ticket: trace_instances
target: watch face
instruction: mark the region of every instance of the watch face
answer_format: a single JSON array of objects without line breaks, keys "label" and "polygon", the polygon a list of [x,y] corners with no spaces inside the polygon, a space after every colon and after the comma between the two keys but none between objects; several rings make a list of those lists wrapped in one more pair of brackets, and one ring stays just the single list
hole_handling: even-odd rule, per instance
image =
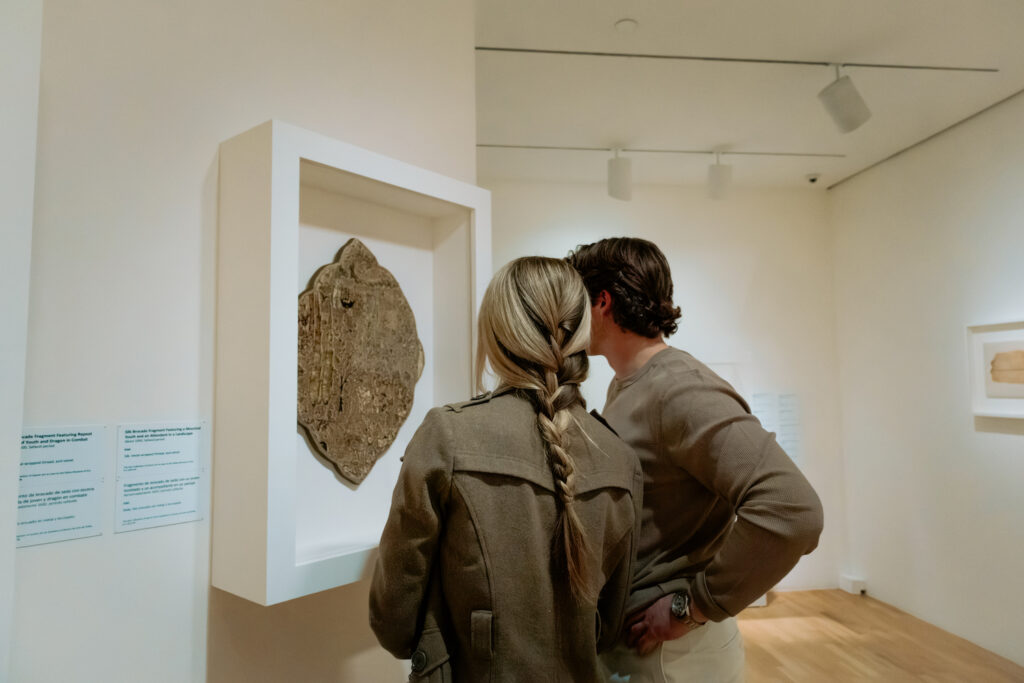
[{"label": "watch face", "polygon": [[685,620],[688,615],[689,600],[687,594],[683,593],[676,593],[673,597],[670,608],[673,617],[679,620]]}]

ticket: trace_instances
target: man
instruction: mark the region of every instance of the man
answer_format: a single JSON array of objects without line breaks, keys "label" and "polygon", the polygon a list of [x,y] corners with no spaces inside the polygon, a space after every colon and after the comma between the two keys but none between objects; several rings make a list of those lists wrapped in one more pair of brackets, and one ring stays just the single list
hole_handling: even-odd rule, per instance
[{"label": "man", "polygon": [[785,576],[801,556],[815,549],[822,526],[822,505],[808,482],[731,386],[688,353],[668,346],[663,339],[676,331],[680,310],[673,305],[671,276],[666,258],[654,243],[634,238],[611,238],[577,248],[567,259],[582,275],[592,302],[592,339],[589,354],[605,356],[616,374],[609,388],[603,416],[638,455],[645,473],[642,528],[623,641],[604,661],[617,674],[612,680],[717,683],[743,681],[743,647],[734,616]]}]

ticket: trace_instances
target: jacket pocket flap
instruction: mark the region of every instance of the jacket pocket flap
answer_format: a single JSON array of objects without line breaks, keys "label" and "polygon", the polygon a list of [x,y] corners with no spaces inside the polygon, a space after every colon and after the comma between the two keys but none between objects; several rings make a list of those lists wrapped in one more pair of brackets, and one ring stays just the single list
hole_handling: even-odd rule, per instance
[{"label": "jacket pocket flap", "polygon": [[424,630],[420,637],[418,644],[412,656],[412,676],[425,678],[433,671],[449,661],[449,654],[442,633],[438,628]]}]

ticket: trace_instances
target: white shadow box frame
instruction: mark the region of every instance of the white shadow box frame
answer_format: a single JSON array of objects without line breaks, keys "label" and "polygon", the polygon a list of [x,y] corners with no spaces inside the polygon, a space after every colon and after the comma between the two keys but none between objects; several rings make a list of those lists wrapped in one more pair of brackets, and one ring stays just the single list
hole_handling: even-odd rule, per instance
[{"label": "white shadow box frame", "polygon": [[[471,393],[476,311],[491,274],[490,193],[478,187],[274,120],[224,142],[220,147],[219,182],[216,390],[213,444],[212,585],[265,606],[364,579],[386,518],[403,451],[430,406],[466,399]],[[393,444],[358,488],[342,478],[309,448],[296,421],[298,296],[318,267],[332,261],[346,240],[357,236],[395,276],[412,307],[425,355],[425,368],[416,388],[413,409]]]},{"label": "white shadow box frame", "polygon": [[1024,418],[1024,384],[993,381],[992,362],[995,354],[1010,351],[1024,351],[1024,321],[968,326],[967,331],[967,341],[972,413],[979,417]]}]

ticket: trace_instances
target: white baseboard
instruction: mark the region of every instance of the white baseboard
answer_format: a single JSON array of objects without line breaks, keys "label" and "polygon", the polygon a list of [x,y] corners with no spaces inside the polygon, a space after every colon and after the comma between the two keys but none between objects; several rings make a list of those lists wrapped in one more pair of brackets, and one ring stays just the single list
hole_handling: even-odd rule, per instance
[{"label": "white baseboard", "polygon": [[839,587],[843,590],[851,594],[862,595],[867,593],[866,585],[866,581],[862,578],[856,576],[845,574],[841,574],[839,582]]},{"label": "white baseboard", "polygon": [[765,607],[768,603],[767,598],[767,594],[765,594],[753,601],[748,607]]}]

